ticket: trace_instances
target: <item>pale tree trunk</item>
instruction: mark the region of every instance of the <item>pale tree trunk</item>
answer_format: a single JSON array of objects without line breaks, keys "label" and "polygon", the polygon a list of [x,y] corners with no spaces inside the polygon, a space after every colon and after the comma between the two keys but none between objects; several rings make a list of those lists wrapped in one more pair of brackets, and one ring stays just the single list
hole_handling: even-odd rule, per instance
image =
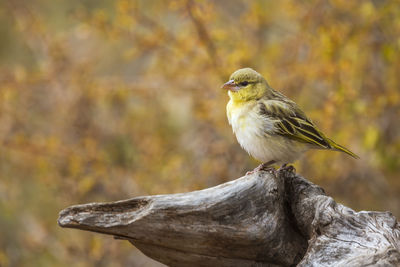
[{"label": "pale tree trunk", "polygon": [[348,266],[400,266],[400,227],[395,217],[388,212],[355,211],[335,202],[331,197],[325,195],[324,190],[287,169],[280,171],[269,170],[257,172],[218,186],[203,190],[180,194],[147,196],[109,203],[96,203],[73,206],[61,211],[58,222],[60,226],[79,229],[113,235],[120,239],[128,240],[149,257],[171,266]]}]

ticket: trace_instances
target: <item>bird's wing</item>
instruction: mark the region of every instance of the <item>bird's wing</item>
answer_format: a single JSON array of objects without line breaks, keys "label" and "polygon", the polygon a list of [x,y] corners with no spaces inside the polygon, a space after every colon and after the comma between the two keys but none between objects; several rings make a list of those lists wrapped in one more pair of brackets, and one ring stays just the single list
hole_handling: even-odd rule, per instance
[{"label": "bird's wing", "polygon": [[297,141],[314,145],[318,147],[327,149],[332,148],[330,141],[305,115],[296,105],[294,102],[274,100],[259,101],[261,115],[265,116],[274,122],[275,129],[275,133]]}]

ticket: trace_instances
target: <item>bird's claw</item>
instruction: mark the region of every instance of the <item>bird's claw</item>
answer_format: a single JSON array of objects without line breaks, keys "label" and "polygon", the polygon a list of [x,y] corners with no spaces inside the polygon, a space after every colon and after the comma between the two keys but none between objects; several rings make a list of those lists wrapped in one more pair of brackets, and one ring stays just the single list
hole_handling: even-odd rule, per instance
[{"label": "bird's claw", "polygon": [[295,167],[291,165],[283,164],[278,170],[278,172],[283,172],[296,173],[296,171]]},{"label": "bird's claw", "polygon": [[255,171],[255,169],[251,171],[247,171],[245,175],[247,176],[248,175],[252,175]]},{"label": "bird's claw", "polygon": [[268,161],[270,162],[263,163],[256,167],[255,169],[251,171],[247,171],[246,174],[246,175],[250,175],[256,172],[261,171],[271,171],[271,170],[275,171],[275,168],[270,165],[274,163],[273,161]]}]

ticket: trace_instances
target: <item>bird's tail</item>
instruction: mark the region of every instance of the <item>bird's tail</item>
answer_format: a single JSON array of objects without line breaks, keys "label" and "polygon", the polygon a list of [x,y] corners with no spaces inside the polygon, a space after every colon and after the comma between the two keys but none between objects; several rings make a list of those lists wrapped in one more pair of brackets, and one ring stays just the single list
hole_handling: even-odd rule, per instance
[{"label": "bird's tail", "polygon": [[346,148],[334,142],[333,140],[329,139],[328,138],[329,142],[329,143],[333,150],[335,150],[343,152],[351,156],[356,159],[359,159],[359,156],[352,152]]}]

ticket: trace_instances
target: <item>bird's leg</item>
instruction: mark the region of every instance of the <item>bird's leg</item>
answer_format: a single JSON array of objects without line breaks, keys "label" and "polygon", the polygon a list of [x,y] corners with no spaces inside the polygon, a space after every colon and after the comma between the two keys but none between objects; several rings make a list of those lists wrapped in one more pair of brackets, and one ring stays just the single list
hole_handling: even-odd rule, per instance
[{"label": "bird's leg", "polygon": [[287,166],[288,163],[286,163],[282,165],[278,170],[278,172],[284,171],[294,173],[296,172],[296,168],[295,170],[294,166],[291,165]]},{"label": "bird's leg", "polygon": [[261,164],[253,170],[251,171],[246,172],[246,175],[249,175],[254,173],[258,171],[265,171],[269,170],[274,169],[271,165],[275,163],[275,162],[276,161],[272,160]]}]

